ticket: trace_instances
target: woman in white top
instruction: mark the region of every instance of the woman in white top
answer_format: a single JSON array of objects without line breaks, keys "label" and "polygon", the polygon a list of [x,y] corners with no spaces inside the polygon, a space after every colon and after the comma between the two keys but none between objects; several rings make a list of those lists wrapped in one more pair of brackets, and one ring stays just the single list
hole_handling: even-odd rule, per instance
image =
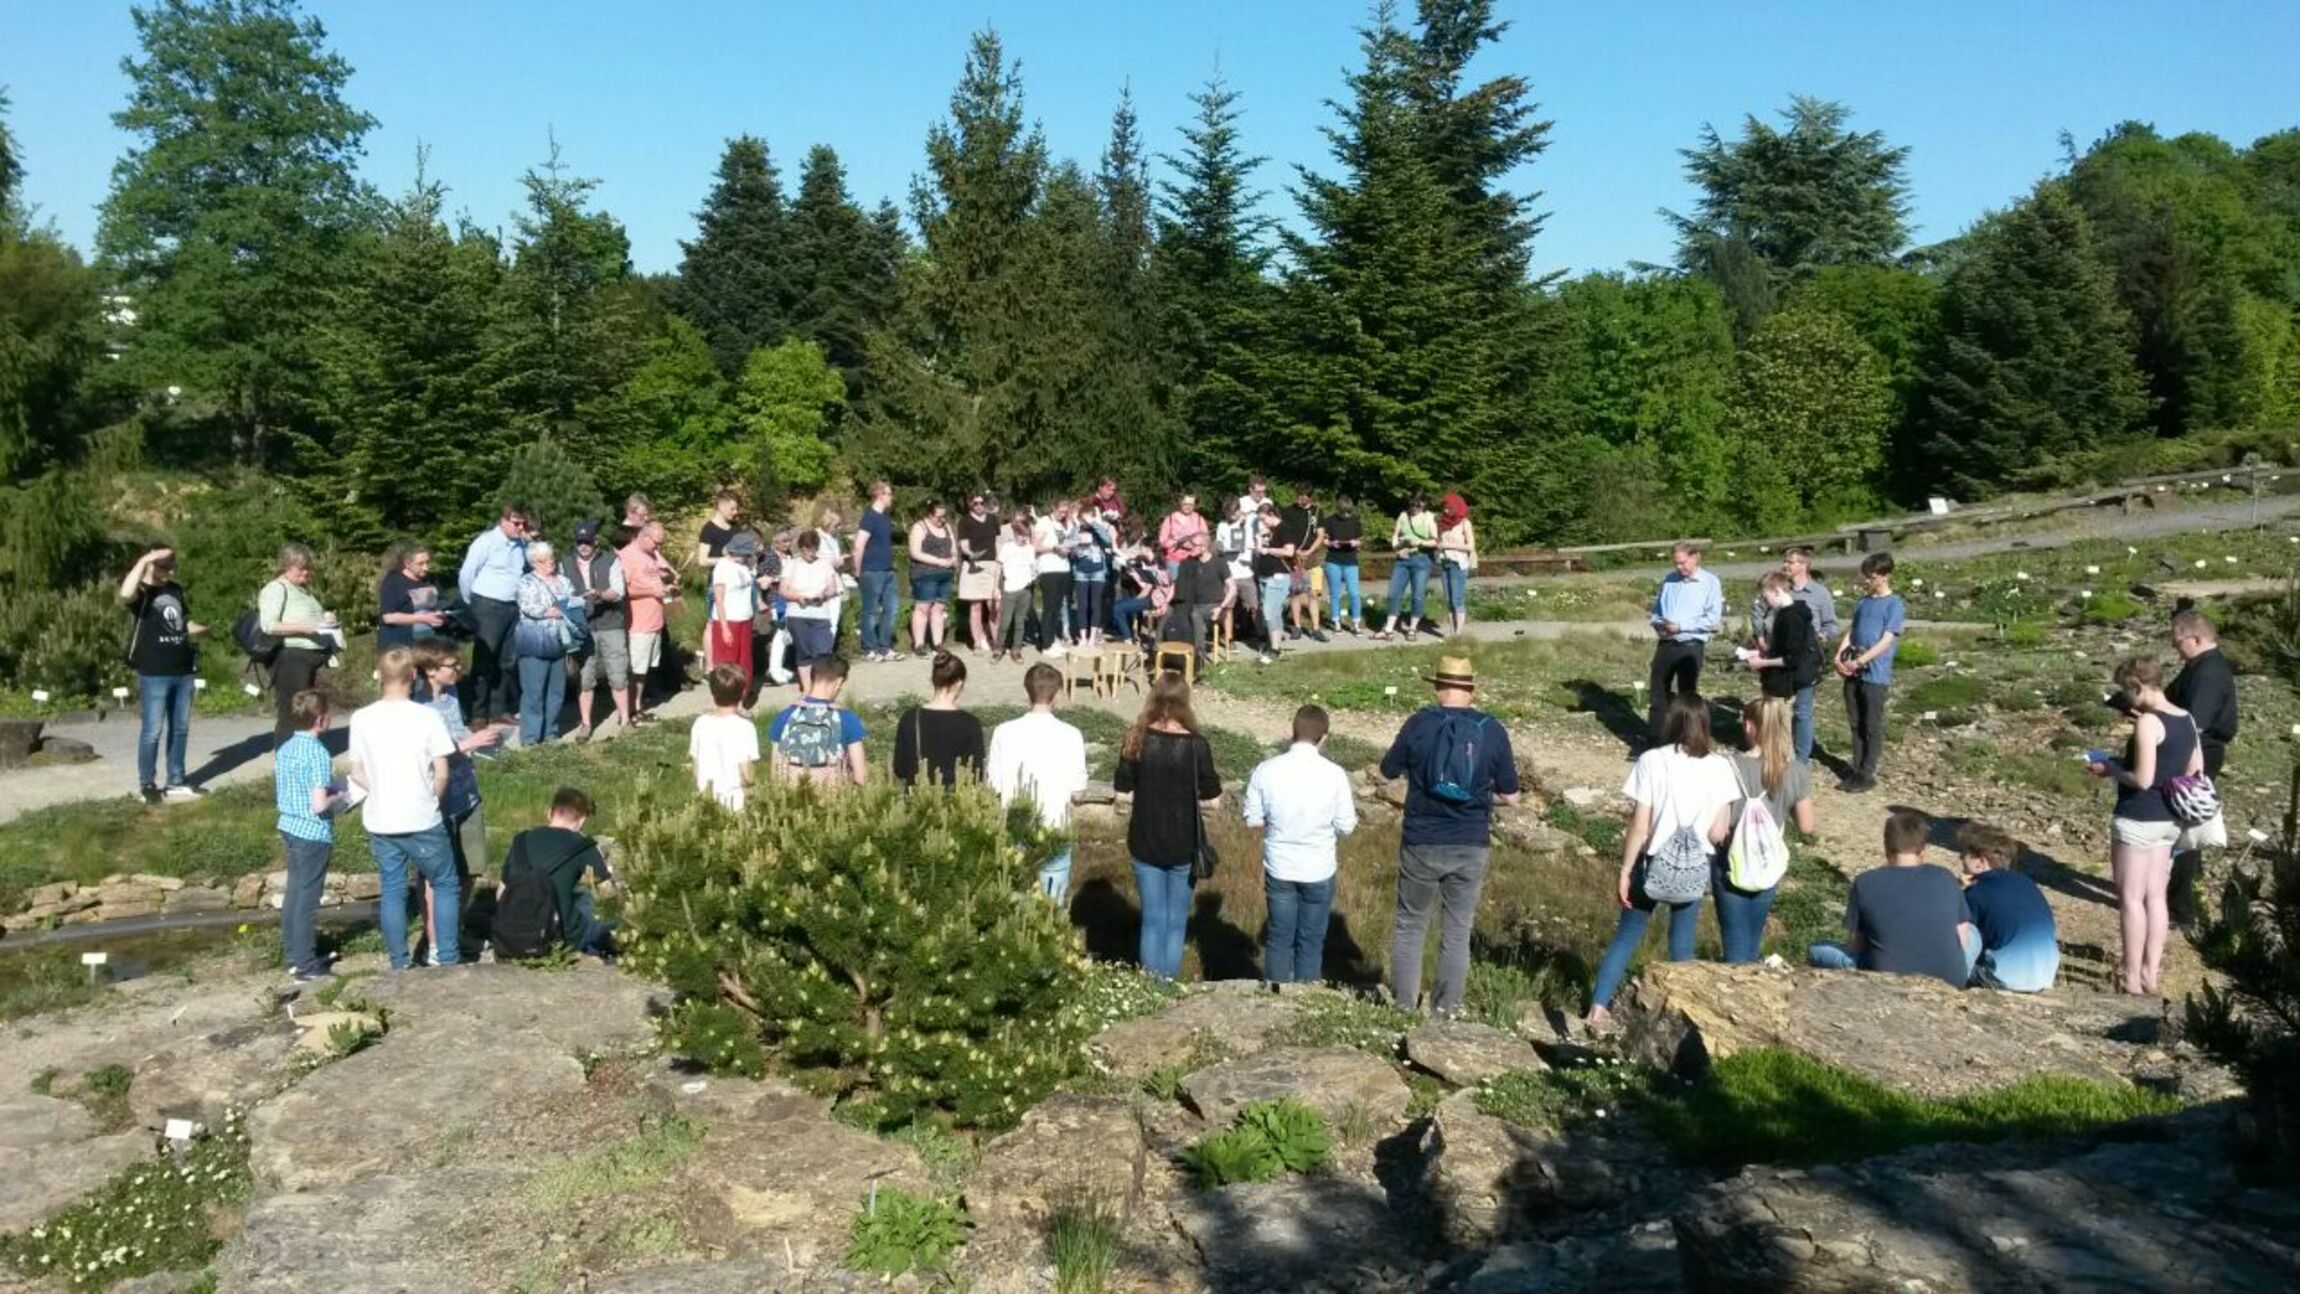
[{"label": "woman in white top", "polygon": [[1000,535],[997,550],[997,563],[1001,585],[1002,598],[999,609],[997,634],[993,645],[992,660],[997,661],[1009,653],[1019,659],[1032,611],[1031,590],[1036,581],[1038,555],[1034,539],[1032,519],[1028,508],[1017,508]]},{"label": "woman in white top", "polygon": [[733,665],[741,672],[747,686],[753,674],[752,643],[758,606],[759,580],[756,562],[761,547],[756,533],[740,529],[725,541],[721,556],[712,567],[709,593],[708,657],[713,664]]},{"label": "woman in white top", "polygon": [[1057,499],[1032,527],[1040,608],[1040,637],[1045,655],[1059,658],[1073,635],[1068,620],[1072,579],[1071,554],[1078,538],[1068,499]]},{"label": "woman in white top", "polygon": [[1465,500],[1458,493],[1448,493],[1442,501],[1436,545],[1437,565],[1450,613],[1451,632],[1459,635],[1467,624],[1466,597],[1468,576],[1475,570],[1477,562],[1476,535]]},{"label": "woman in white top", "polygon": [[[1671,697],[1663,719],[1663,744],[1638,757],[1623,791],[1636,805],[1628,824],[1617,885],[1617,897],[1622,910],[1615,935],[1598,967],[1588,1022],[1599,1029],[1610,1024],[1609,1002],[1624,978],[1657,904],[1644,892],[1644,866],[1649,855],[1683,831],[1693,832],[1712,849],[1728,840],[1732,807],[1741,796],[1732,762],[1712,749],[1707,700],[1695,694],[1679,693]],[[1692,959],[1699,900],[1670,903],[1669,961]]]}]

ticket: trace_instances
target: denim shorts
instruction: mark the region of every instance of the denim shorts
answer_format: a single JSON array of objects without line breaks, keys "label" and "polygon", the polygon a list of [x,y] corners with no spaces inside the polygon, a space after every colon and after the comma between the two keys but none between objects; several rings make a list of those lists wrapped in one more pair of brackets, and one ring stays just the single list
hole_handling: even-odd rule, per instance
[{"label": "denim shorts", "polygon": [[945,570],[915,572],[910,579],[912,598],[917,603],[939,603],[947,601],[951,593],[955,578],[952,572]]}]

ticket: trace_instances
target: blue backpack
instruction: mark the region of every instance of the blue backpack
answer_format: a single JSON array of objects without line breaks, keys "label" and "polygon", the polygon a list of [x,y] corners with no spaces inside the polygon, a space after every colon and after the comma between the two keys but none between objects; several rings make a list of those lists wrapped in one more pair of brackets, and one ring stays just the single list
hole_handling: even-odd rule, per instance
[{"label": "blue backpack", "polygon": [[1424,794],[1440,802],[1461,805],[1472,803],[1479,793],[1484,767],[1482,736],[1489,719],[1484,715],[1461,710],[1446,710],[1437,722],[1436,732],[1425,753],[1420,772]]}]

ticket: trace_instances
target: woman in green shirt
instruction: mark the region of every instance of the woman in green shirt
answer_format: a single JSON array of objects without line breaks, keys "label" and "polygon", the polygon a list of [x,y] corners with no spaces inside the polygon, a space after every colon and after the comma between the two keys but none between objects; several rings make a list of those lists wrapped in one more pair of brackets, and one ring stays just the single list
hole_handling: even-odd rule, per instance
[{"label": "woman in green shirt", "polygon": [[1392,638],[1399,630],[1401,603],[1407,604],[1411,614],[1404,622],[1404,637],[1409,642],[1416,640],[1424,614],[1424,602],[1439,531],[1437,517],[1431,512],[1426,496],[1417,493],[1395,520],[1391,542],[1396,554],[1390,577],[1387,624],[1372,637],[1383,641]]},{"label": "woman in green shirt", "polygon": [[300,729],[291,711],[295,694],[313,687],[340,643],[335,615],[325,610],[309,588],[316,560],[312,550],[301,544],[288,544],[279,551],[276,578],[258,591],[257,608],[261,631],[279,640],[281,647],[270,668],[270,679],[275,695],[275,749]]}]

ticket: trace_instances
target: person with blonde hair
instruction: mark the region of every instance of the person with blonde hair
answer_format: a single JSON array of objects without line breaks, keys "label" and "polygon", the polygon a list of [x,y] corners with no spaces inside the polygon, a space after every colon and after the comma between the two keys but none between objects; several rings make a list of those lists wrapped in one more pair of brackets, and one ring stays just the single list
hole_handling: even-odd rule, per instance
[{"label": "person with blonde hair", "polygon": [[407,900],[411,868],[430,894],[436,932],[428,962],[448,966],[458,962],[461,889],[441,808],[456,744],[438,713],[411,699],[416,668],[409,648],[392,648],[380,655],[377,674],[381,698],[352,715],[349,736],[349,779],[364,790],[363,821],[380,881],[379,923],[392,969],[409,967]]},{"label": "person with blonde hair", "polygon": [[1168,671],[1155,678],[1141,712],[1122,740],[1113,784],[1122,809],[1130,810],[1128,847],[1142,908],[1139,962],[1147,973],[1170,981],[1179,976],[1201,842],[1205,831],[1204,810],[1222,794],[1211,745],[1199,730],[1187,681]]},{"label": "person with blonde hair", "polygon": [[2089,752],[2088,772],[2114,781],[2116,798],[2111,825],[2110,862],[2119,905],[2122,940],[2122,992],[2153,997],[2159,992],[2162,959],[2169,925],[2168,892],[2173,851],[2181,830],[2166,794],[2167,785],[2179,777],[2201,775],[2205,765],[2196,718],[2166,697],[2163,668],[2155,658],[2144,656],[2126,659],[2117,666],[2112,677],[2131,707],[2134,727],[2122,760],[2098,750]]},{"label": "person with blonde hair", "polygon": [[[1785,835],[1791,823],[1802,834],[1811,835],[1817,821],[1811,795],[1809,764],[1795,757],[1793,715],[1790,699],[1768,694],[1744,705],[1741,719],[1746,748],[1730,757],[1743,801],[1760,800]],[[1731,884],[1725,869],[1716,871],[1713,887],[1725,963],[1747,964],[1758,960],[1766,922],[1777,894],[1778,884],[1758,891],[1743,890]]]},{"label": "person with blonde hair", "polygon": [[317,564],[312,549],[300,543],[288,543],[278,553],[275,578],[258,592],[257,605],[259,629],[279,641],[280,647],[269,669],[276,704],[274,738],[275,749],[300,729],[291,704],[296,694],[316,687],[341,639],[335,614],[325,609],[309,587]]}]

